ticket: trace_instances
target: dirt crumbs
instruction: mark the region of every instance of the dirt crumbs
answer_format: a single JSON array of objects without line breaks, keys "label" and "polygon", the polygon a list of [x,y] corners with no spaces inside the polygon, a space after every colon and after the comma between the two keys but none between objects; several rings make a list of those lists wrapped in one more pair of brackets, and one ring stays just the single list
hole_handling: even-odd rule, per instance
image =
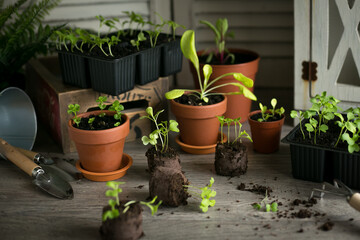
[{"label": "dirt crumbs", "polygon": [[312,212],[311,212],[307,209],[300,209],[298,212],[292,213],[292,215],[298,218],[310,218],[312,216]]},{"label": "dirt crumbs", "polygon": [[329,221],[327,222],[326,222],[322,225],[319,227],[317,228],[320,230],[324,231],[328,231],[332,230],[333,226],[334,228],[334,223],[330,221]]},{"label": "dirt crumbs", "polygon": [[270,187],[260,185],[256,184],[252,185],[251,188],[246,188],[246,185],[244,183],[240,183],[237,187],[238,190],[243,191],[247,191],[252,192],[258,194],[264,195],[265,197],[266,191],[269,198],[270,197],[270,193],[273,192],[272,188]]},{"label": "dirt crumbs", "polygon": [[292,201],[294,202],[292,202],[294,206],[299,206],[301,204],[308,208],[313,206],[313,205],[317,204],[317,200],[314,198],[312,198],[308,200],[304,200],[296,199]]}]

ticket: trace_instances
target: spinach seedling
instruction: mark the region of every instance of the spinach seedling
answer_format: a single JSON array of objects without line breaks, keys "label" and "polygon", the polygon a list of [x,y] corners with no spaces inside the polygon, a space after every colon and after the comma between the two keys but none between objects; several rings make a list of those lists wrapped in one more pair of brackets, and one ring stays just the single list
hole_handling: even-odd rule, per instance
[{"label": "spinach seedling", "polygon": [[[241,118],[240,117],[235,119],[226,118],[223,116],[217,116],[218,119],[220,123],[221,139],[222,144],[223,142],[223,128],[224,124],[227,124],[228,134],[228,138],[227,143],[230,144],[230,127],[233,122],[234,124],[234,134],[235,138],[232,142],[231,144],[233,144],[238,141],[241,143],[242,142],[241,138],[246,138],[250,140],[252,143],[252,140],[250,136],[245,130],[243,131],[241,131],[242,127],[242,125],[240,122]],[[237,129],[238,127],[238,131]]]},{"label": "spinach seedling", "polygon": [[215,56],[220,63],[221,65],[225,64],[228,59],[230,59],[230,63],[233,64],[235,60],[235,55],[229,52],[225,45],[227,36],[228,37],[232,37],[233,39],[234,35],[233,32],[228,32],[228,20],[225,18],[218,18],[215,26],[211,23],[205,20],[201,20],[199,23],[204,24],[210,28],[213,32],[215,36],[215,39],[216,49],[205,51],[204,54],[209,54],[207,60],[206,58],[206,63],[210,63],[213,57]]},{"label": "spinach seedling", "polygon": [[[256,96],[247,88],[253,87],[253,80],[247,77],[240,73],[226,73],[214,79],[209,82],[210,77],[212,73],[212,68],[209,64],[204,65],[203,69],[204,81],[202,81],[200,73],[200,65],[195,46],[195,32],[192,30],[187,30],[182,36],[180,43],[181,48],[183,55],[191,61],[195,68],[197,73],[200,89],[200,91],[187,89],[174,89],[166,93],[165,96],[168,99],[174,99],[179,97],[183,95],[186,91],[189,92],[194,93],[197,97],[205,102],[208,102],[208,97],[211,95],[241,95],[252,100],[257,100]],[[237,92],[223,93],[218,93],[212,92],[218,88],[222,87],[232,85],[238,87],[239,90]],[[214,86],[215,83],[221,79],[227,76],[233,76],[237,82],[229,82],[221,84]]]},{"label": "spinach seedling", "polygon": [[163,153],[167,151],[169,142],[169,132],[171,131],[175,132],[179,132],[178,125],[178,123],[174,120],[170,120],[169,122],[165,121],[158,123],[158,119],[159,115],[165,110],[160,110],[154,115],[152,107],[147,107],[146,112],[148,115],[140,117],[140,119],[144,119],[146,118],[154,122],[155,124],[156,130],[152,132],[149,136],[144,136],[142,137],[142,141],[144,145],[148,145],[149,143],[154,146],[155,146],[156,151],[158,151],[157,146],[157,139],[160,139],[161,143],[161,148],[160,152]]},{"label": "spinach seedling", "polygon": [[[95,101],[99,103],[98,106],[100,109],[100,110],[104,110],[106,107],[107,106],[103,103],[107,101],[107,97],[105,96],[99,96],[99,98]],[[105,113],[101,113],[100,115],[99,113],[99,117],[103,117],[107,114]]]},{"label": "spinach seedling", "polygon": [[273,118],[275,118],[276,114],[280,116],[280,117],[285,113],[285,109],[283,107],[276,109],[277,101],[274,97],[271,101],[271,103],[272,109],[269,109],[261,103],[259,103],[259,107],[261,111],[261,118],[257,119],[257,121],[261,122],[265,122],[270,119]]},{"label": "spinach seedling", "polygon": [[77,112],[79,112],[80,108],[79,104],[69,104],[68,107],[67,113],[69,114],[73,114],[74,116],[73,120],[78,127],[81,121],[81,118],[77,116]]},{"label": "spinach seedling", "polygon": [[[213,207],[215,205],[216,201],[215,199],[210,199],[216,196],[216,191],[215,191],[212,189],[211,188],[214,182],[214,178],[212,176],[208,185],[202,188],[197,187],[189,185],[184,185],[186,191],[195,196],[201,199],[201,202],[199,207],[202,211],[203,212],[207,212],[209,207]],[[201,193],[190,191],[189,188],[196,189],[201,191]]]},{"label": "spinach seedling", "polygon": [[110,111],[115,111],[116,113],[114,115],[114,119],[118,120],[119,121],[115,123],[114,126],[119,126],[121,123],[121,115],[123,114],[120,112],[124,110],[124,106],[117,100],[113,102],[113,103],[109,108]]},{"label": "spinach seedling", "polygon": [[146,37],[145,37],[143,32],[140,32],[137,37],[137,40],[132,39],[130,42],[132,45],[133,46],[137,48],[137,51],[140,51],[139,46],[140,46],[140,42],[143,41],[147,40],[146,39]]},{"label": "spinach seedling", "polygon": [[276,202],[270,203],[272,204],[267,203],[268,199],[268,195],[266,190],[265,198],[259,203],[256,203],[252,204],[253,208],[258,209],[256,210],[261,210],[263,208],[265,212],[271,212],[269,211],[276,212],[278,211],[278,204]]},{"label": "spinach seedling", "polygon": [[[131,204],[137,203],[137,201],[130,201],[123,205],[125,206],[124,210],[120,213],[118,209],[116,206],[120,207],[119,195],[122,191],[122,189],[118,187],[120,186],[118,185],[125,184],[125,182],[122,182],[110,181],[105,184],[111,189],[106,191],[106,196],[110,197],[114,197],[108,201],[109,205],[111,209],[103,213],[102,220],[105,221],[108,219],[114,219],[120,216],[120,214],[125,214],[128,210],[129,209]],[[155,204],[157,197],[155,195],[154,199],[148,202],[140,201],[139,203],[146,206],[150,208],[152,215],[154,215],[157,211],[159,206],[161,205],[162,201],[159,201],[155,206]]]}]

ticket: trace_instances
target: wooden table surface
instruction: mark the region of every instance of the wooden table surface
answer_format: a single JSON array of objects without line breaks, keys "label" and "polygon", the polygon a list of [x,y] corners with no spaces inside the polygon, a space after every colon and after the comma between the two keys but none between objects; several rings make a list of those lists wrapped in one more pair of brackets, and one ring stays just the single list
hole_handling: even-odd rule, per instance
[{"label": "wooden table surface", "polygon": [[[262,196],[251,192],[238,190],[237,186],[242,182],[249,188],[251,183],[271,187],[273,191],[270,201],[277,200],[283,203],[279,208],[280,213],[289,215],[307,207],[291,205],[294,199],[307,200],[313,187],[321,187],[323,183],[316,183],[299,180],[292,178],[289,146],[282,143],[279,152],[265,155],[254,152],[251,148],[251,144],[247,143],[249,150],[249,160],[247,173],[240,177],[230,178],[216,175],[214,171],[214,154],[202,155],[193,155],[183,152],[174,142],[172,137],[171,144],[179,149],[182,168],[192,185],[202,186],[208,183],[210,177],[214,177],[215,181],[214,187],[217,192],[215,207],[209,209],[207,213],[201,213],[198,207],[199,201],[191,198],[188,205],[175,208],[161,207],[156,216],[152,216],[146,208],[143,213],[143,227],[145,235],[142,239],[279,239],[360,239],[360,213],[351,208],[343,197],[326,194],[319,202],[309,209],[312,213],[319,212],[326,215],[302,219],[296,218],[279,218],[277,213],[257,211],[250,204],[261,201]],[[70,200],[60,200],[50,196],[35,187],[28,176],[10,162],[5,160],[0,160],[0,239],[89,239],[100,239],[99,231],[102,207],[107,204],[108,198],[104,196],[107,188],[104,182],[93,182],[86,179],[71,183],[74,190],[74,198]],[[118,181],[124,181],[122,197],[126,199],[144,200],[149,196],[148,187],[149,176],[145,154],[147,147],[143,146],[140,141],[125,144],[125,152],[132,156],[134,163],[125,176]],[[77,159],[77,153],[64,155],[60,153],[60,149],[49,140],[44,140],[41,144],[37,143],[35,148],[50,156],[68,159]],[[328,220],[334,223],[332,230],[327,231],[317,229]],[[284,126],[282,137],[291,130],[291,126]],[[249,130],[249,126],[245,123],[245,129]]]}]

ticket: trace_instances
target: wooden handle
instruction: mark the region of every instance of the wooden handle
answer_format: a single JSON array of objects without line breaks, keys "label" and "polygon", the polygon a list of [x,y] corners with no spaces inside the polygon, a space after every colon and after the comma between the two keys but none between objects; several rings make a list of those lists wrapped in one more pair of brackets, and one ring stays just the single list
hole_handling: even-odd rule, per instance
[{"label": "wooden handle", "polygon": [[356,193],[354,194],[350,197],[349,202],[350,206],[351,206],[358,211],[360,211],[360,193]]},{"label": "wooden handle", "polygon": [[4,140],[0,137],[0,153],[3,155],[26,173],[31,176],[32,176],[33,170],[39,166],[36,164],[31,160],[21,153],[14,147],[9,144]]},{"label": "wooden handle", "polygon": [[26,156],[32,160],[34,160],[36,155],[39,153],[33,152],[32,151],[17,147],[14,147],[14,148]]}]

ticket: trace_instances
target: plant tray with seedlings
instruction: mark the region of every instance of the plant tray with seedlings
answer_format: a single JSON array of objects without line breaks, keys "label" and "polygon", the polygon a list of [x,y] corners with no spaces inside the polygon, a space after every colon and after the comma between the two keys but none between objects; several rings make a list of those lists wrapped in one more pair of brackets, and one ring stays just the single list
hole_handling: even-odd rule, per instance
[{"label": "plant tray with seedlings", "polygon": [[322,95],[318,95],[312,99],[313,106],[308,110],[303,112],[291,111],[291,117],[300,119],[300,123],[282,139],[282,142],[290,144],[292,167],[292,173],[295,178],[318,182],[327,181],[331,182],[335,178],[339,179],[352,188],[360,189],[360,155],[359,151],[360,117],[360,108],[353,109],[351,108],[340,114],[341,109],[337,105],[340,101],[331,96],[327,96],[325,91]]}]

